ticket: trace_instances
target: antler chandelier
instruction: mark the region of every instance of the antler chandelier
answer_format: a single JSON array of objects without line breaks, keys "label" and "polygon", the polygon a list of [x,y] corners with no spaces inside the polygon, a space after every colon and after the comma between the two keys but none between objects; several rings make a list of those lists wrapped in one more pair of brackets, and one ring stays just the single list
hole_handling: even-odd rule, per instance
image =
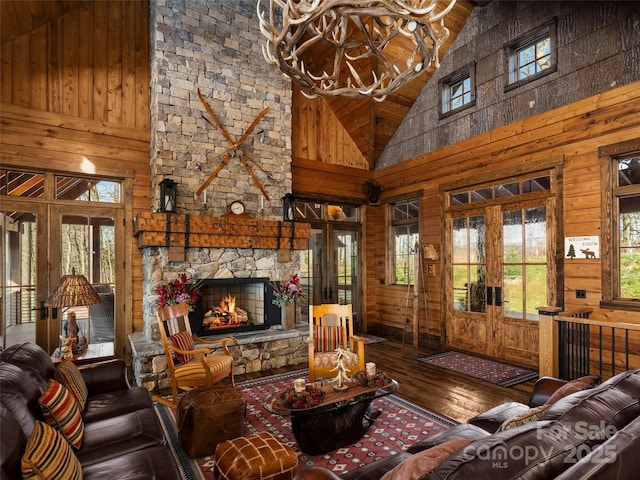
[{"label": "antler chandelier", "polygon": [[267,39],[267,44],[261,48],[266,61],[277,65],[284,74],[301,85],[304,94],[309,97],[323,96],[372,97],[379,101],[419,75],[432,65],[439,67],[438,50],[450,34],[444,23],[444,17],[453,7],[455,0],[451,0],[443,10],[436,12],[437,0],[269,0],[268,8],[261,8],[268,0],[258,0],[257,7],[261,31]]}]

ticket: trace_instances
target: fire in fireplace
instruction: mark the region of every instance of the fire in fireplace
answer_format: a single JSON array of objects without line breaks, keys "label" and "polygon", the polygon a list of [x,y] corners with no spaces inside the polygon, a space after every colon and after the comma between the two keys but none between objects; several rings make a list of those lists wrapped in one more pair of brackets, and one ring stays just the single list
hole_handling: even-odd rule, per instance
[{"label": "fire in fireplace", "polygon": [[200,289],[202,295],[196,304],[194,311],[189,313],[189,318],[192,330],[196,335],[215,335],[236,332],[267,329],[275,325],[280,325],[280,309],[272,304],[273,296],[273,291],[268,278],[250,278],[244,279],[234,278],[232,279],[210,279],[202,281]]},{"label": "fire in fireplace", "polygon": [[230,295],[226,295],[221,301],[219,305],[214,308],[207,311],[204,316],[203,325],[205,330],[214,330],[222,328],[237,327],[242,326],[248,322],[248,315],[247,311],[242,309],[236,305],[236,298]]}]

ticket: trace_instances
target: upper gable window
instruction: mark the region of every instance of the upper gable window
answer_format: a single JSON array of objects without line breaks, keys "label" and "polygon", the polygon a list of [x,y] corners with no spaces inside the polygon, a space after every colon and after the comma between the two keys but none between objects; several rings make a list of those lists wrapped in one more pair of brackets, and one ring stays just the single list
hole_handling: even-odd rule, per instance
[{"label": "upper gable window", "polygon": [[475,67],[471,65],[444,78],[440,82],[441,101],[440,116],[442,118],[457,112],[475,104]]},{"label": "upper gable window", "polygon": [[553,72],[557,70],[557,53],[556,24],[555,20],[505,45],[505,56],[507,63],[507,78],[505,91],[512,89]]}]

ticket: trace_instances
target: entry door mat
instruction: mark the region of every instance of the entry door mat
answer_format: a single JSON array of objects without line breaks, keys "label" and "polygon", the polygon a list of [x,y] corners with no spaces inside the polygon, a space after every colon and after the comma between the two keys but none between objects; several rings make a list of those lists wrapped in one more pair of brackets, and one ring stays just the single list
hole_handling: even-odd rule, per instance
[{"label": "entry door mat", "polygon": [[[249,436],[264,431],[268,431],[299,453],[298,470],[314,466],[322,466],[332,470],[337,476],[384,457],[400,453],[416,441],[437,433],[457,424],[455,421],[425,409],[396,395],[392,395],[373,400],[372,406],[383,411],[369,430],[358,442],[323,455],[311,456],[301,452],[291,431],[290,418],[269,413],[263,406],[267,398],[291,384],[294,378],[306,377],[308,373],[307,369],[243,382],[238,384],[247,402],[244,436]],[[214,455],[194,459],[190,459],[181,447],[177,431],[174,410],[156,402],[155,407],[158,413],[175,458],[182,471],[184,480],[206,480],[213,479]]]},{"label": "entry door mat", "polygon": [[418,358],[419,361],[444,368],[498,385],[508,387],[533,379],[538,377],[538,372],[486,359],[463,353],[451,351],[445,352],[424,357]]}]

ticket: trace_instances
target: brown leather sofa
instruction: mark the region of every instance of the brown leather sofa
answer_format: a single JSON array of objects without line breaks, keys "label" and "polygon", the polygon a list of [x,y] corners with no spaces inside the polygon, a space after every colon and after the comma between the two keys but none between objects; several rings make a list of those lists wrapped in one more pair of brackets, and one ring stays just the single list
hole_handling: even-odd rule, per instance
[{"label": "brown leather sofa", "polygon": [[[82,414],[84,436],[81,446],[74,453],[81,465],[83,479],[178,479],[182,478],[166,441],[161,424],[156,414],[148,391],[140,387],[129,387],[125,363],[117,359],[81,367],[82,376],[88,388],[89,396]],[[54,377],[55,368],[48,354],[38,346],[32,343],[12,345],[0,353],[0,476],[1,480],[22,478],[21,461],[27,441],[33,430],[36,421],[43,419],[38,401],[50,379]]]},{"label": "brown leather sofa", "polygon": [[300,471],[295,480],[369,480],[378,479],[421,452],[425,454],[450,440],[469,439],[470,443],[446,457],[432,469],[415,478],[430,480],[507,479],[570,479],[627,480],[636,479],[640,468],[640,369],[624,372],[592,388],[576,391],[552,403],[532,421],[505,430],[504,422],[513,415],[527,415],[531,408],[543,405],[553,392],[567,382],[547,377],[538,380],[528,406],[513,402],[498,406],[461,424],[412,445],[406,452],[390,456],[359,468],[339,477],[321,466]]}]

